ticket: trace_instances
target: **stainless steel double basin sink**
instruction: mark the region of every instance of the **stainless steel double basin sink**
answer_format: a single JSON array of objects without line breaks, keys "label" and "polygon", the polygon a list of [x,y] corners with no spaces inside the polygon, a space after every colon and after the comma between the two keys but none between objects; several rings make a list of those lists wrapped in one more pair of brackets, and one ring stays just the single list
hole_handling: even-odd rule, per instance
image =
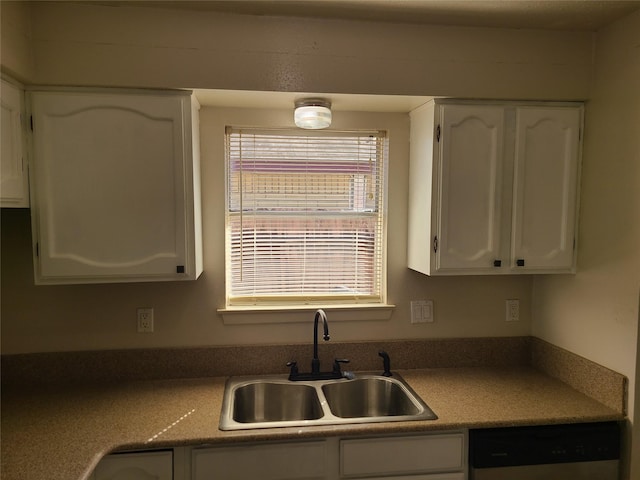
[{"label": "stainless steel double basin sink", "polygon": [[353,379],[290,381],[285,375],[250,377],[230,377],[226,383],[219,428],[223,430],[231,430],[285,427],[422,420],[433,420],[438,417],[407,384],[401,377],[394,373],[392,378],[373,374],[356,374]]}]

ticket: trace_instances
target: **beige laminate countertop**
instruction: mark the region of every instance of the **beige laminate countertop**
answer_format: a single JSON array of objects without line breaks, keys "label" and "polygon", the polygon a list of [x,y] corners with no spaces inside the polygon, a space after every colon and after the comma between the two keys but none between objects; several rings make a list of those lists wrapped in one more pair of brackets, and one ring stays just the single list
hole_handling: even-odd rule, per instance
[{"label": "beige laminate countertop", "polygon": [[151,448],[184,445],[213,444],[261,440],[410,432],[480,427],[621,420],[623,415],[557,380],[529,367],[510,369],[476,367],[408,370],[398,371],[440,418],[434,421],[398,422],[293,428],[281,428],[223,432],[218,427],[225,381],[223,377],[132,382],[116,384],[22,388],[18,390],[4,389],[2,393],[2,480],[78,480],[87,478],[101,457],[113,450]]}]

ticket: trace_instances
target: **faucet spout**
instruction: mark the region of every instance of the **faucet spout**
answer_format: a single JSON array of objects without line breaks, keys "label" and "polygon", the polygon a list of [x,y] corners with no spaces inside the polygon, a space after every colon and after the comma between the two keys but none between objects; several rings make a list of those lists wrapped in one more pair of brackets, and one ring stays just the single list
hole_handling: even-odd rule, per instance
[{"label": "faucet spout", "polygon": [[330,338],[329,334],[327,318],[326,314],[323,309],[318,309],[315,314],[314,321],[314,342],[313,349],[312,370],[312,374],[318,374],[320,371],[320,365],[318,353],[318,326],[319,320],[322,320],[323,326],[323,337],[324,341],[328,341]]},{"label": "faucet spout", "polygon": [[323,337],[324,341],[330,340],[328,325],[327,316],[323,309],[318,309],[315,314],[314,321],[313,344],[313,358],[311,364],[311,373],[303,373],[299,372],[296,361],[293,361],[286,364],[290,367],[289,381],[308,381],[333,379],[350,378],[350,373],[341,371],[340,363],[349,363],[349,360],[337,358],[335,359],[333,369],[330,371],[320,372],[320,362],[318,352],[318,326],[320,321],[322,321],[323,329]]}]

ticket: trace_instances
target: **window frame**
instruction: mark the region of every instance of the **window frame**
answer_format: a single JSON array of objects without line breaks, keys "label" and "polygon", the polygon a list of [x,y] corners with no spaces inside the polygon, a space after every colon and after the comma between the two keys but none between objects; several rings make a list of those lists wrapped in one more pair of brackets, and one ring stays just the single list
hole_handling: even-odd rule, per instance
[{"label": "window frame", "polygon": [[[357,299],[353,298],[296,297],[292,301],[277,297],[272,301],[230,301],[229,290],[230,235],[229,230],[229,180],[231,161],[228,155],[227,131],[225,131],[224,151],[225,155],[225,270],[225,307],[218,310],[223,316],[225,323],[259,323],[253,313],[260,315],[262,319],[268,322],[269,312],[298,314],[298,312],[320,307],[330,309],[333,313],[332,318],[336,315],[355,320],[360,319],[358,312],[366,312],[363,320],[380,320],[389,319],[394,306],[387,304],[387,277],[388,273],[387,256],[388,183],[389,147],[388,131],[384,130],[374,131],[382,140],[380,146],[380,173],[379,186],[381,199],[378,203],[381,231],[378,239],[380,244],[376,248],[380,250],[379,274],[380,294],[374,298]],[[280,128],[248,127],[247,130],[254,131],[293,134],[303,136],[319,136],[317,131],[301,131],[290,128]],[[375,133],[370,129],[351,129],[349,130],[324,130],[322,134],[338,133],[342,134],[353,133],[359,135]],[[243,127],[226,127],[238,130]],[[286,321],[280,317],[279,322]]]}]

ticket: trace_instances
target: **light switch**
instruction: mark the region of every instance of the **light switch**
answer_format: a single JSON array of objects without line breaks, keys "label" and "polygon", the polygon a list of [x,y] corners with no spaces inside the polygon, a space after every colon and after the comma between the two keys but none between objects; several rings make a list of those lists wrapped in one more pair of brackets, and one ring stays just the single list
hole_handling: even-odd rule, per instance
[{"label": "light switch", "polygon": [[422,300],[418,301],[410,301],[411,311],[411,324],[420,323],[431,323],[434,321],[433,308],[433,300]]}]

